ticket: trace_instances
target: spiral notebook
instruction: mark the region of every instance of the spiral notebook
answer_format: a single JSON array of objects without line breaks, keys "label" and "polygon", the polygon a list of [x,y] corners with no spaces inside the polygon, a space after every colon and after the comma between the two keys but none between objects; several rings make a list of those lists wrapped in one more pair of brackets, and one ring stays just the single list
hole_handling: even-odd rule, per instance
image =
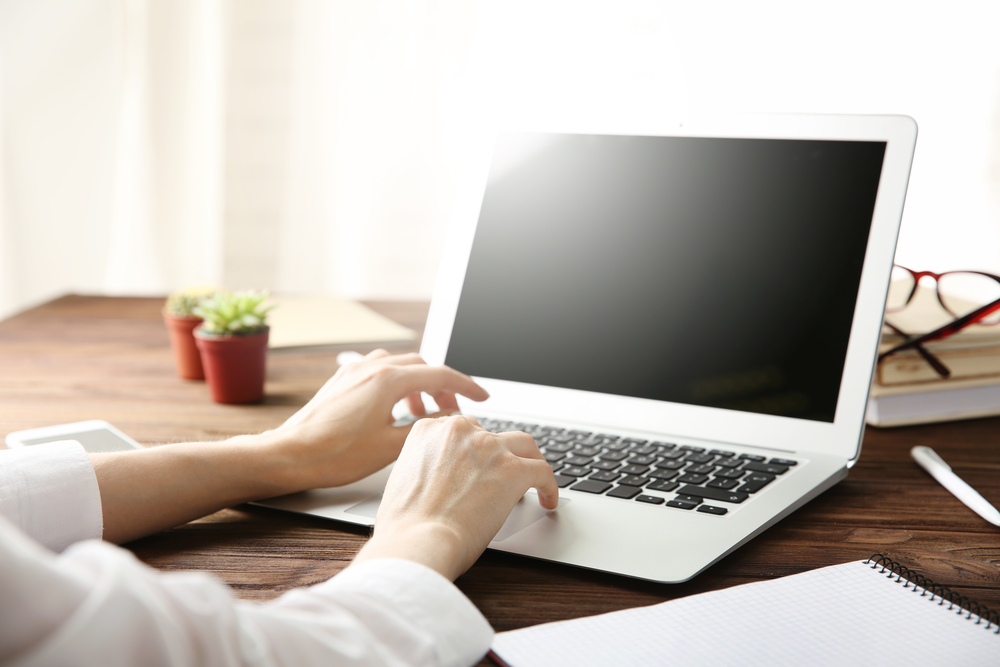
[{"label": "spiral notebook", "polygon": [[983,607],[878,554],[867,561],[856,561],[781,578],[678,599],[657,605],[567,621],[546,624],[497,634],[489,655],[506,667],[535,667],[640,665],[646,667],[661,665],[790,666],[925,665],[1000,666],[1000,618],[996,612]]}]

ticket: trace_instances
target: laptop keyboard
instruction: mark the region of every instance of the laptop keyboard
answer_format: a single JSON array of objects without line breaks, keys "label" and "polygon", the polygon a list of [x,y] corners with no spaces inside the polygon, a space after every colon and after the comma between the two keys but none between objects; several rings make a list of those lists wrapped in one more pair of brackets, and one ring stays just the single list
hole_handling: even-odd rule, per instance
[{"label": "laptop keyboard", "polygon": [[792,460],[745,453],[627,437],[606,433],[598,433],[486,418],[477,418],[482,426],[491,432],[522,431],[532,436],[552,468],[559,487],[620,499],[721,516],[728,512],[727,506],[737,505],[762,492],[772,482],[799,462]]}]

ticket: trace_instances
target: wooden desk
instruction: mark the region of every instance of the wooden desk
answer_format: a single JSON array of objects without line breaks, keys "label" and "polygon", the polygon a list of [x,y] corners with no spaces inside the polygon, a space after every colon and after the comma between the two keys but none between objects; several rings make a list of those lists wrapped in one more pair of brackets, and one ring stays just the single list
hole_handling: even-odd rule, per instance
[{"label": "wooden desk", "polygon": [[[647,604],[883,553],[980,602],[1000,610],[1000,533],[963,506],[910,460],[908,450],[915,444],[932,445],[959,474],[995,504],[1000,505],[1000,418],[866,433],[861,460],[846,480],[687,584],[673,586],[653,584],[488,551],[458,583],[498,631]],[[0,433],[57,423],[97,418],[111,422],[145,444],[216,438],[273,427],[296,411],[337,368],[333,351],[278,352],[269,357],[267,401],[257,406],[224,406],[211,403],[206,385],[176,378],[158,299],[66,296],[0,323]],[[241,506],[127,545],[140,559],[161,570],[206,569],[230,584],[241,599],[266,600],[290,588],[323,581],[344,568],[365,540],[366,529],[249,506]],[[370,303],[373,308],[409,327],[422,330],[427,304]]]}]

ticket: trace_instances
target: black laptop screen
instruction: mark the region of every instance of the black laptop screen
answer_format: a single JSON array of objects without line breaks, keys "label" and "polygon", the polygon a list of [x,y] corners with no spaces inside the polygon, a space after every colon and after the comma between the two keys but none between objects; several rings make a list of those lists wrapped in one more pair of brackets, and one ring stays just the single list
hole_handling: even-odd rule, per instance
[{"label": "black laptop screen", "polygon": [[543,385],[828,422],[833,422],[885,148],[885,142],[526,134],[504,134],[498,139],[445,363],[470,375]]}]

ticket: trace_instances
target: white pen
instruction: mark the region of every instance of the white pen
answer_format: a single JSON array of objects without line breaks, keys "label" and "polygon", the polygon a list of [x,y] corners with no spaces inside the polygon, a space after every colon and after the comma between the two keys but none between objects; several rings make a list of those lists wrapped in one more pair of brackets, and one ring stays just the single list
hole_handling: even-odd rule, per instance
[{"label": "white pen", "polygon": [[944,461],[933,449],[923,446],[919,446],[911,448],[911,457],[936,480],[963,503],[987,521],[1000,527],[1000,512],[968,484],[956,475]]}]

